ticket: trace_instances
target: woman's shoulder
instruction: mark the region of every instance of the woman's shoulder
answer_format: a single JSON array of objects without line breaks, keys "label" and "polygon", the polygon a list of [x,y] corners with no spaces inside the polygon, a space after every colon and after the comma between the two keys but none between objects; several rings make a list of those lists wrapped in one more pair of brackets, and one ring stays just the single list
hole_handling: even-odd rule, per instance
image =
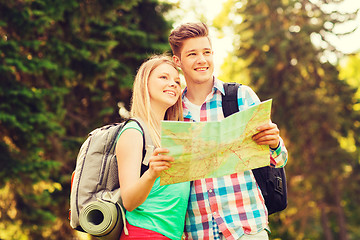
[{"label": "woman's shoulder", "polygon": [[122,130],[123,131],[127,129],[135,129],[139,131],[143,134],[142,128],[141,128],[137,122],[133,120],[129,120],[125,125]]},{"label": "woman's shoulder", "polygon": [[117,141],[123,133],[124,132],[127,130],[132,129],[133,129],[139,132],[143,135],[143,132],[141,128],[137,122],[132,120],[129,120],[122,128],[117,137]]}]

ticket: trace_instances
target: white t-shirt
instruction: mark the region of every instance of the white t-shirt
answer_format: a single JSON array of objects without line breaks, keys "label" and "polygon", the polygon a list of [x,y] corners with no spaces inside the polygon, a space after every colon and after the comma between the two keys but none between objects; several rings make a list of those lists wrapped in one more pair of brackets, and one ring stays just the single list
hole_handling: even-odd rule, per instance
[{"label": "white t-shirt", "polygon": [[187,99],[185,95],[184,98],[186,98],[187,104],[188,105],[186,105],[189,110],[191,113],[192,118],[197,122],[200,122],[200,115],[201,105],[197,105],[192,103],[192,102]]}]

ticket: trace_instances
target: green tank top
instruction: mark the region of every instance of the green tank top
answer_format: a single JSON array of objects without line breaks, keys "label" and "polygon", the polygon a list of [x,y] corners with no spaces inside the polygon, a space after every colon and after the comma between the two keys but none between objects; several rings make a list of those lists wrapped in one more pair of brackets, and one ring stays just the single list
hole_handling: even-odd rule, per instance
[{"label": "green tank top", "polygon": [[[156,180],[145,202],[132,211],[130,212],[126,211],[126,218],[129,223],[134,226],[139,227],[157,232],[171,239],[181,239],[184,229],[185,217],[190,190],[190,182],[187,182],[160,186],[160,177],[156,179]],[[132,121],[125,125],[119,135],[119,136],[126,130],[131,128],[136,129],[143,134],[136,122]]]}]

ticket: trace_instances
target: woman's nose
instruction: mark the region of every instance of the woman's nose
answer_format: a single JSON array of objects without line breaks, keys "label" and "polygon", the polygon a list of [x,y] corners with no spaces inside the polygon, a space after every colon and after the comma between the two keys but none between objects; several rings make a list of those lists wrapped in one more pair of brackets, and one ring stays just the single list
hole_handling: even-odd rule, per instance
[{"label": "woman's nose", "polygon": [[170,80],[170,83],[169,83],[171,87],[177,87],[178,85],[175,79]]},{"label": "woman's nose", "polygon": [[170,85],[171,87],[175,87],[176,85],[176,83],[173,79],[171,82],[170,80]]}]

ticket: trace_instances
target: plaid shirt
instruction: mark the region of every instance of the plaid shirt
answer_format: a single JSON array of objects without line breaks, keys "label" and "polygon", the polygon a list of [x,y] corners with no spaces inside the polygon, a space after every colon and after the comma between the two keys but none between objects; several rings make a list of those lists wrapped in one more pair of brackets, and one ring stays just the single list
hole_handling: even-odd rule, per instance
[{"label": "plaid shirt", "polygon": [[[210,178],[193,181],[190,194],[185,226],[185,235],[186,239],[220,239],[216,229],[220,231],[226,239],[239,239],[242,235],[256,233],[268,227],[268,215],[262,194],[251,171],[246,171],[217,178]],[[200,121],[218,121],[224,119],[222,108],[222,93],[224,93],[223,82],[214,78],[214,86],[211,93],[207,97],[200,110]],[[251,88],[241,85],[238,90],[238,103],[240,111],[260,102],[260,100]],[[279,148],[274,151],[270,149],[270,153],[269,164],[281,167],[285,165],[287,161],[287,151],[281,138]],[[187,89],[185,89],[182,95],[183,99],[184,117],[185,121],[195,121],[187,105],[189,101],[185,96]]]}]

